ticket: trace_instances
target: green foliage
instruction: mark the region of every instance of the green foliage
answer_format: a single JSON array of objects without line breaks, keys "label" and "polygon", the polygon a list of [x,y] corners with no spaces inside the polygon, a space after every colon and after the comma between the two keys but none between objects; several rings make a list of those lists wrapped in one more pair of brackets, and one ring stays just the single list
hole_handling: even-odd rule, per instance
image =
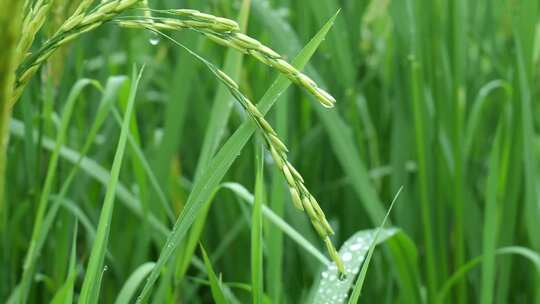
[{"label": "green foliage", "polygon": [[[484,0],[242,0],[148,0],[149,9],[141,9],[145,1],[71,1],[30,0],[0,2],[0,20],[0,46],[0,217],[0,303],[135,303],[324,303],[328,302],[391,303],[538,303],[540,299],[540,239],[538,229],[540,187],[539,92],[540,29],[538,0]],[[311,218],[294,207],[284,170],[265,144],[270,130],[280,139],[271,141],[298,171],[293,178],[314,196],[335,234],[330,237],[350,273],[342,282]],[[371,250],[376,230],[391,207],[389,203],[402,185],[403,190]],[[172,40],[143,29],[123,29],[119,24],[159,27]],[[325,109],[318,101],[331,100],[324,91],[336,98],[335,108]],[[143,75],[131,74],[133,64],[145,67]],[[165,17],[180,21],[168,31]],[[193,9],[198,11],[172,11],[168,9]]]}]

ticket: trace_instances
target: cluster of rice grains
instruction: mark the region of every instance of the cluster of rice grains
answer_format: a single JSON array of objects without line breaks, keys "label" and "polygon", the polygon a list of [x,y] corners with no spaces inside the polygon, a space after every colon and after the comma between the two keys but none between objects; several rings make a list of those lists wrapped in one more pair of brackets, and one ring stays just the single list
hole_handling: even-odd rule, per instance
[{"label": "cluster of rice grains", "polygon": [[[131,28],[145,28],[152,31],[159,32],[165,30],[171,30],[176,31],[186,29],[191,29],[201,33],[212,40],[224,46],[233,48],[251,56],[282,73],[293,82],[302,87],[315,96],[323,106],[329,108],[333,107],[336,101],[331,95],[322,89],[310,78],[296,69],[280,55],[260,42],[240,32],[240,28],[235,21],[188,9],[178,9],[161,11],[153,10],[151,12],[162,13],[173,16],[180,17],[180,19],[159,17],[118,21],[121,26]],[[277,134],[254,104],[240,92],[236,83],[222,71],[207,63],[216,75],[229,89],[231,93],[239,102],[256,124],[275,162],[285,177],[295,207],[306,212],[314,228],[323,240],[330,256],[342,274],[344,273],[344,265],[329,237],[334,233],[317,201],[304,185],[304,179],[287,159],[288,149],[279,138]]]},{"label": "cluster of rice grains", "polygon": [[[141,0],[122,0],[104,1],[88,12],[94,0],[83,0],[70,18],[68,18],[53,36],[49,39],[34,53],[28,52],[35,36],[43,24],[51,5],[50,1],[38,1],[30,8],[23,26],[23,34],[18,47],[19,65],[12,104],[16,102],[29,80],[39,68],[59,47],[108,21],[113,20],[121,26],[132,28],[140,28],[154,31],[191,29],[226,47],[231,47],[255,58],[261,62],[277,70],[294,83],[304,88],[310,93],[325,107],[332,108],[336,101],[331,95],[322,89],[310,78],[296,69],[277,53],[257,40],[241,33],[238,25],[235,21],[187,9],[178,9],[161,11],[144,9],[144,16],[116,18],[119,14],[137,4]],[[306,212],[314,228],[324,241],[330,256],[342,275],[345,269],[340,257],[329,238],[334,233],[317,201],[305,186],[303,178],[287,159],[288,150],[254,104],[240,92],[236,83],[224,73],[210,64],[209,66],[216,75],[229,89],[255,123],[262,135],[271,155],[287,181],[295,207]],[[170,17],[152,17],[149,12],[163,13]]]},{"label": "cluster of rice grains", "polygon": [[275,131],[253,103],[238,90],[238,86],[233,80],[220,70],[214,68],[218,77],[229,89],[236,100],[238,100],[259,129],[270,152],[274,161],[283,174],[287,182],[294,206],[299,209],[306,212],[313,226],[319,235],[324,241],[327,249],[332,259],[335,263],[340,273],[344,275],[344,267],[340,257],[332,243],[330,237],[334,232],[329,224],[323,211],[314,197],[305,186],[303,177],[301,175],[287,159],[287,154],[288,150],[284,143],[279,139]]},{"label": "cluster of rice grains", "polygon": [[[123,20],[118,22],[121,26],[131,28],[144,28],[156,32],[167,30],[175,30],[191,29],[203,34],[212,40],[227,47],[231,47],[252,56],[261,62],[279,71],[293,82],[299,85],[315,96],[322,106],[329,108],[333,107],[336,101],[330,94],[318,87],[314,81],[296,69],[273,50],[254,39],[240,32],[238,24],[234,21],[193,10],[185,9],[176,9],[178,10],[152,11],[179,17],[183,19],[157,17],[142,19]],[[287,181],[293,202],[296,208],[305,211],[318,234],[323,239],[330,256],[342,274],[344,273],[344,267],[340,257],[329,237],[334,233],[317,201],[305,186],[303,178],[287,159],[286,154],[288,150],[271,126],[253,103],[239,91],[237,84],[222,71],[207,62],[205,62],[216,75],[229,89],[231,93],[242,106],[256,125],[262,135],[267,146],[271,153],[272,157]]]},{"label": "cluster of rice grains", "polygon": [[29,50],[37,33],[43,25],[47,17],[49,11],[52,4],[52,0],[39,0],[33,6],[25,8],[28,12],[24,20],[23,25],[21,38],[17,47],[19,67],[17,71],[17,77],[14,95],[12,99],[12,105],[18,100],[30,78],[34,75],[42,64],[61,46],[98,27],[141,1],[139,0],[121,0],[103,1],[93,9],[88,11],[94,0],[83,0],[72,15],[63,24],[54,35],[47,40],[35,53],[30,53]]},{"label": "cluster of rice grains", "polygon": [[255,58],[261,62],[277,70],[294,83],[304,88],[314,96],[325,107],[332,108],[336,101],[329,93],[318,87],[316,83],[310,78],[296,69],[277,53],[257,40],[240,32],[238,24],[234,21],[193,10],[184,9],[162,11],[152,10],[154,12],[158,12],[182,18],[180,19],[161,17],[120,21],[121,26],[133,28],[146,28],[150,30],[176,30],[191,29],[201,33],[218,44],[236,49]]}]

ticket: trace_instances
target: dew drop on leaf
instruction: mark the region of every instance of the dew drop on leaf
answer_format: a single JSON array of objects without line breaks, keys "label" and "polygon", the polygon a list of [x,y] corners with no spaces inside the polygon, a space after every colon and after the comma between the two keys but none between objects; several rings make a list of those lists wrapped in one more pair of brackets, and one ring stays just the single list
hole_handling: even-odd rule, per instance
[{"label": "dew drop on leaf", "polygon": [[149,43],[154,46],[159,44],[160,40],[157,34],[153,33],[152,35],[151,33],[151,36],[149,40]]}]

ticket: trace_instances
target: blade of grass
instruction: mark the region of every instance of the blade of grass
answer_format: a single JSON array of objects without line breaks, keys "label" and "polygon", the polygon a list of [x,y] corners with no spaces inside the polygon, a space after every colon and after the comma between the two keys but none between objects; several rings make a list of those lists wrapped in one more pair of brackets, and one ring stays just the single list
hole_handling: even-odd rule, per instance
[{"label": "blade of grass", "polygon": [[262,145],[258,144],[256,146],[256,172],[254,206],[253,204],[251,235],[251,265],[252,295],[252,302],[255,304],[261,304],[262,302],[264,292],[263,289],[263,259],[262,244],[263,240],[262,225],[262,207],[264,199],[264,175],[263,171],[264,167],[264,151]]},{"label": "blade of grass", "polygon": [[77,245],[76,238],[77,240],[78,225],[76,220],[73,231],[71,252],[68,271],[67,277],[65,282],[55,295],[51,301],[51,304],[68,304],[73,303],[74,287],[77,275],[76,262],[77,264],[77,254],[76,256],[77,249]]},{"label": "blade of grass", "polygon": [[[466,196],[464,195],[463,156],[462,152],[463,142],[462,134],[463,128],[464,105],[466,100],[466,91],[465,78],[467,66],[467,60],[466,56],[468,40],[466,38],[466,34],[468,29],[467,8],[468,1],[462,0],[449,1],[450,25],[450,31],[451,35],[450,44],[450,53],[452,68],[452,84],[451,121],[449,127],[452,144],[452,150],[455,163],[455,174],[453,178],[453,204],[455,213],[454,236],[455,240],[454,257],[454,265],[462,265],[465,261],[465,235],[464,220],[465,202]],[[467,281],[460,281],[457,293],[456,303],[462,304],[467,303]]]},{"label": "blade of grass", "polygon": [[211,291],[213,299],[216,304],[227,304],[228,302],[222,289],[222,285],[221,280],[217,278],[216,274],[212,267],[211,262],[204,248],[201,243],[200,249],[202,253],[204,262],[210,283]]},{"label": "blade of grass", "polygon": [[[530,73],[526,64],[531,59],[527,57],[527,49],[522,44],[522,35],[518,34],[516,29],[514,29],[516,38],[515,42],[517,50],[516,53],[516,59],[518,75],[519,93],[520,108],[523,151],[523,155],[525,179],[525,197],[527,212],[526,220],[529,227],[529,236],[534,246],[540,250],[540,236],[536,232],[538,215],[540,217],[540,196],[537,185],[538,183],[537,167],[538,163],[534,146],[530,144],[530,140],[535,138],[533,114],[533,108],[531,102]],[[531,3],[534,1],[525,1]],[[536,9],[532,7],[529,9]]]},{"label": "blade of grass", "polygon": [[126,304],[131,303],[133,298],[134,298],[139,287],[143,281],[146,276],[148,275],[155,265],[153,262],[147,262],[137,267],[126,281],[120,291],[115,301],[115,304]]},{"label": "blade of grass", "polygon": [[[521,123],[521,139],[523,158],[525,198],[524,196],[525,221],[527,226],[527,232],[532,248],[536,251],[540,251],[540,236],[537,232],[538,228],[537,221],[540,214],[540,193],[538,187],[539,179],[537,151],[530,141],[536,138],[534,112],[535,91],[533,84],[536,80],[533,60],[535,55],[533,54],[534,48],[536,26],[538,21],[538,1],[528,0],[512,4],[512,29],[514,44],[516,48],[514,64],[517,68],[517,80],[516,84],[518,93],[518,119]],[[540,303],[540,275],[537,273],[529,277],[533,282],[535,292],[532,298],[535,303]]]},{"label": "blade of grass", "polygon": [[104,200],[97,230],[96,238],[94,242],[88,264],[87,271],[83,283],[80,296],[80,303],[86,304],[97,303],[100,289],[102,269],[109,236],[113,209],[114,209],[115,189],[117,185],[127,140],[136,93],[143,69],[137,74],[135,66],[133,71],[128,104],[121,131],[111,171],[111,178],[109,182]]},{"label": "blade of grass", "polygon": [[482,116],[488,108],[489,99],[487,97],[492,94],[500,88],[507,95],[507,99],[504,100],[510,102],[512,94],[512,88],[510,84],[503,80],[494,80],[482,86],[474,102],[467,121],[466,131],[464,142],[464,159],[469,159],[473,146],[475,137],[481,122]]},{"label": "blade of grass", "polygon": [[351,295],[348,302],[350,304],[357,304],[362,290],[363,285],[372,256],[377,243],[378,243],[378,239],[381,232],[384,228],[384,226],[389,215],[403,188],[404,187],[400,187],[393,199],[387,212],[380,226],[376,231],[375,235],[371,241],[366,257],[361,268],[360,273],[357,279],[355,284]]},{"label": "blade of grass", "polygon": [[[274,302],[283,302],[283,277],[284,255],[283,232],[277,225],[271,225],[271,221],[267,220],[265,227],[266,234],[265,237],[265,243],[267,246],[267,269],[265,272],[267,277],[268,293]],[[271,172],[271,192],[269,202],[269,210],[271,210],[281,219],[284,215],[286,199],[286,188],[279,168],[273,168]],[[288,109],[287,100],[276,104],[276,132],[281,135],[281,138],[284,143],[288,142],[286,137],[288,125],[287,121]],[[286,100],[289,94],[284,94],[282,98]]]},{"label": "blade of grass", "polygon": [[489,162],[489,171],[486,184],[486,202],[484,216],[483,245],[482,276],[482,282],[480,298],[480,303],[485,304],[493,303],[493,295],[496,277],[495,266],[495,252],[497,244],[498,234],[497,222],[499,217],[498,212],[498,202],[501,192],[498,186],[500,178],[504,178],[499,168],[502,139],[502,123],[497,129]]},{"label": "blade of grass", "polygon": [[431,217],[431,211],[429,199],[428,180],[428,172],[426,156],[426,136],[423,100],[423,86],[420,77],[420,67],[418,62],[413,58],[410,63],[411,81],[411,90],[413,107],[415,131],[415,137],[418,169],[419,187],[421,210],[421,214],[426,254],[426,261],[425,270],[427,274],[428,288],[428,302],[432,300],[435,294],[435,290],[437,285],[437,280],[434,249],[433,241]]}]

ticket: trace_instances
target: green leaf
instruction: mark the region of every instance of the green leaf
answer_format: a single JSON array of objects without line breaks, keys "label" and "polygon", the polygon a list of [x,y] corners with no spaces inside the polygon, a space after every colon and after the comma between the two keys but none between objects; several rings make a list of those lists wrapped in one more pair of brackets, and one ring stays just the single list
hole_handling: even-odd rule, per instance
[{"label": "green leaf", "polygon": [[251,238],[251,266],[252,288],[253,288],[252,297],[254,304],[261,304],[263,299],[263,259],[262,244],[263,240],[262,231],[262,207],[264,199],[264,151],[262,145],[257,145],[256,152],[256,170],[255,191],[255,196],[252,215]]},{"label": "green leaf", "polygon": [[220,304],[224,304],[228,303],[228,302],[223,291],[222,286],[221,280],[218,279],[206,252],[203,246],[200,246],[207,272],[210,283],[211,291],[215,303]]},{"label": "green leaf", "polygon": [[496,135],[494,140],[489,163],[489,171],[486,184],[486,199],[484,216],[483,249],[484,258],[482,264],[482,282],[480,299],[480,303],[487,304],[493,303],[493,293],[496,279],[495,264],[495,252],[497,244],[498,234],[497,221],[499,217],[498,210],[498,203],[500,191],[498,185],[502,173],[499,167],[502,142],[502,132],[503,124],[501,123],[497,129]]},{"label": "green leaf", "polygon": [[396,194],[381,224],[377,230],[375,236],[370,245],[367,255],[363,264],[359,275],[354,287],[353,291],[349,300],[349,304],[355,304],[358,302],[363,285],[371,259],[373,253],[376,245],[378,241],[379,236],[385,225],[389,215],[393,208],[393,207],[403,188],[402,186]]},{"label": "green leaf", "polygon": [[124,154],[132,115],[134,107],[136,93],[140,79],[142,75],[142,70],[137,75],[135,67],[132,76],[132,82],[128,99],[128,103],[116,151],[111,170],[111,178],[108,184],[97,229],[96,238],[93,245],[89,260],[86,274],[84,279],[80,296],[80,303],[85,304],[97,303],[99,295],[104,259],[109,237],[111,221],[114,207],[115,191],[118,181]]},{"label": "green leaf", "polygon": [[55,295],[51,301],[51,304],[69,304],[73,303],[73,297],[75,281],[77,276],[77,271],[76,266],[77,258],[76,253],[77,249],[77,243],[76,241],[78,229],[78,222],[75,222],[75,227],[73,232],[71,253],[68,272],[67,277],[65,282]]},{"label": "green leaf", "polygon": [[375,244],[381,243],[395,235],[399,230],[392,228],[380,230],[380,233],[376,239],[377,229],[367,230],[361,231],[356,233],[345,242],[340,249],[339,253],[345,266],[346,274],[345,279],[340,280],[337,268],[333,263],[321,273],[321,278],[315,295],[313,301],[314,304],[332,303],[339,303],[345,301],[354,282],[354,279],[360,270],[360,267],[364,261],[372,243],[376,240]]},{"label": "green leaf", "polygon": [[124,284],[119,293],[115,301],[115,304],[125,304],[132,303],[132,300],[145,277],[149,274],[156,264],[152,262],[148,262],[139,266],[130,276]]}]

